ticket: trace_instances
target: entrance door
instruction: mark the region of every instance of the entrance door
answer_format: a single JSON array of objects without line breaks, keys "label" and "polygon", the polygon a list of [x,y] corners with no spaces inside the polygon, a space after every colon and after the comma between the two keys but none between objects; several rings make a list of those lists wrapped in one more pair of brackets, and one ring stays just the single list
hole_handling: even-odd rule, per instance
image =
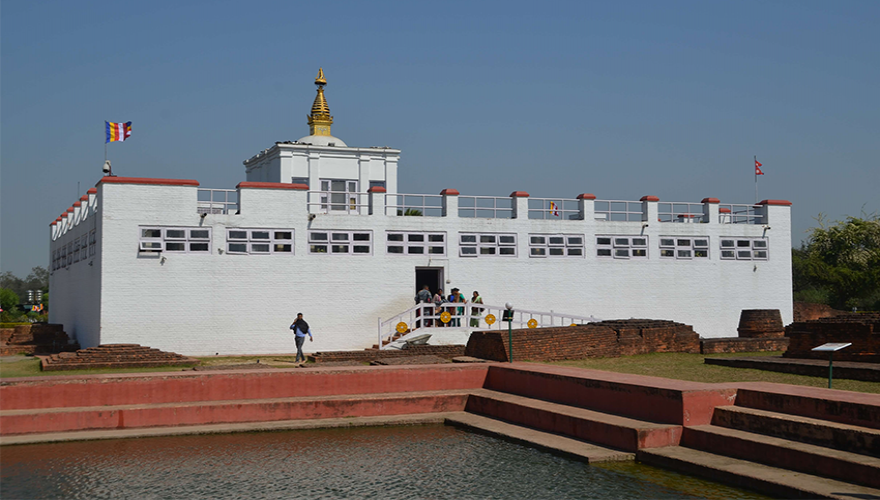
[{"label": "entrance door", "polygon": [[436,293],[438,289],[443,287],[443,267],[417,267],[415,271],[415,290],[414,295],[426,285],[428,285],[432,295]]}]

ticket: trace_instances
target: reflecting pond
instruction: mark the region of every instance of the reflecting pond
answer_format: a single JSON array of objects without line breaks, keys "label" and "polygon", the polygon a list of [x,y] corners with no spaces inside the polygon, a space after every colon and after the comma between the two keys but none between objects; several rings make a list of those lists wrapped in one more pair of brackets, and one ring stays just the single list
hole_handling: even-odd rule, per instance
[{"label": "reflecting pond", "polygon": [[166,437],[12,446],[0,448],[0,491],[4,499],[49,498],[80,499],[105,498],[170,499],[191,498],[290,498],[473,499],[690,498],[767,498],[757,494],[631,462],[590,465],[525,446],[443,425],[305,430],[278,432]]}]

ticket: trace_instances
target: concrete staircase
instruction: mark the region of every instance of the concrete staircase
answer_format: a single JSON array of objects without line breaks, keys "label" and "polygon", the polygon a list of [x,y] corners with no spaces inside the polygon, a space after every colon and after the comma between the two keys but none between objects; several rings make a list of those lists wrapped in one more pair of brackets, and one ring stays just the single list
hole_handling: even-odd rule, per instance
[{"label": "concrete staircase", "polygon": [[[810,390],[812,395],[790,394],[791,389],[765,383],[767,390],[740,389],[735,405],[716,407],[711,424],[684,427],[680,447],[640,450],[636,456],[641,461],[790,498],[880,498],[880,407],[861,402],[877,396],[853,394],[849,398],[836,391],[827,391],[828,398],[817,397],[815,389]],[[799,388],[794,392],[806,392]]]}]

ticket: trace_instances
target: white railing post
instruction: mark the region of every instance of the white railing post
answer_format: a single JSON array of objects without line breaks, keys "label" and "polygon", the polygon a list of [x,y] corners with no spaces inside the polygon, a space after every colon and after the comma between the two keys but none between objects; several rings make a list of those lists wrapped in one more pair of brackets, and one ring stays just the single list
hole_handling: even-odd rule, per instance
[{"label": "white railing post", "polygon": [[442,197],[442,217],[459,217],[459,201],[458,197],[460,193],[456,190],[447,188],[442,190],[440,194]]},{"label": "white railing post", "polygon": [[510,194],[511,199],[512,218],[521,218],[528,219],[528,201],[529,193],[522,191],[515,191]]},{"label": "white railing post", "polygon": [[368,189],[369,201],[369,215],[386,215],[386,188],[379,186],[375,186]]},{"label": "white railing post", "polygon": [[593,194],[589,193],[585,193],[577,195],[579,215],[580,220],[591,221],[595,219],[595,205],[594,201],[597,197]]},{"label": "white railing post", "polygon": [[719,224],[719,206],[720,200],[717,198],[710,198],[708,197],[701,200],[703,204],[703,216],[702,223]]},{"label": "white railing post", "polygon": [[647,195],[641,198],[642,206],[642,222],[657,222],[659,218],[658,207],[659,197]]}]

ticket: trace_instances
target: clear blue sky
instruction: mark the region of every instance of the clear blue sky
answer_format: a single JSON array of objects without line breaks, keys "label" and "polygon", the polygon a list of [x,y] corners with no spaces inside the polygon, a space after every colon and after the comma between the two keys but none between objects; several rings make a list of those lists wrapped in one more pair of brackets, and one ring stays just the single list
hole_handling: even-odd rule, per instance
[{"label": "clear blue sky", "polygon": [[0,117],[2,139],[0,267],[24,277],[34,265],[48,266],[49,224],[100,178],[104,144],[104,120],[134,122],[130,140],[108,145],[117,175],[197,179],[203,187],[231,188],[245,177],[242,161],[276,142],[305,136],[317,69],[323,66],[329,83],[325,92],[335,121],[332,132],[351,146],[389,146],[402,149],[400,191],[435,194],[448,186],[466,194],[503,195],[522,189],[534,196],[572,197],[588,191],[603,199],[637,199],[649,193],[667,201],[696,201],[711,196],[733,204],[754,202],[753,154],[764,164],[759,197],[793,201],[793,245],[798,246],[820,211],[835,219],[880,209],[880,1],[694,2],[289,2],[241,1],[73,2],[6,0],[2,3]]}]

